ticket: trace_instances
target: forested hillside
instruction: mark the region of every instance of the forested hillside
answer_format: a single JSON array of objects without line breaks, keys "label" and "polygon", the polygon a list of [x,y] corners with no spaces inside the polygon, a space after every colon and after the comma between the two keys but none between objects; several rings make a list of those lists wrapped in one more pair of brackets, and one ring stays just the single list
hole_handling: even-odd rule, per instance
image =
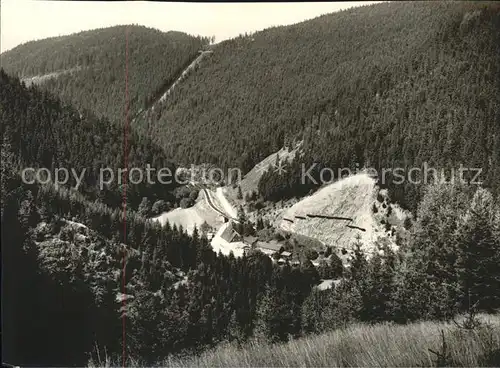
[{"label": "forested hillside", "polygon": [[[138,26],[108,28],[28,43],[1,55],[4,69],[0,69],[1,198],[1,239],[3,263],[2,292],[2,330],[4,361],[22,366],[80,366],[112,357],[117,365],[143,365],[194,366],[226,361],[225,365],[319,365],[425,365],[432,362],[429,350],[442,347],[438,330],[460,314],[469,313],[468,323],[443,333],[443,354],[436,353],[436,366],[500,364],[498,332],[475,320],[476,313],[497,313],[500,309],[500,54],[500,6],[493,3],[437,2],[396,2],[351,9],[287,27],[278,27],[220,43],[181,81],[155,112],[133,122],[130,130],[124,129],[126,29],[129,37],[129,64],[130,118],[156,98],[209,41],[179,33],[165,33]],[[414,185],[377,184],[390,189],[386,202],[399,202],[414,211],[405,223],[405,236],[394,236],[397,253],[383,236],[375,241],[370,258],[363,251],[362,237],[353,240],[346,261],[334,239],[315,267],[306,249],[293,258],[274,260],[252,246],[239,258],[214,252],[204,231],[195,228],[190,237],[183,228],[167,223],[163,227],[149,218],[150,201],[193,200],[191,187],[146,183],[119,185],[118,168],[174,168],[177,164],[207,163],[247,170],[274,152],[288,152],[293,149],[294,159],[280,175],[271,170],[261,175],[257,193],[244,193],[267,209],[280,210],[270,202],[307,194],[320,185],[300,182],[301,164],[319,163],[311,175],[318,179],[320,168],[419,167],[425,162],[439,169],[463,166],[482,168],[483,186],[457,182]],[[86,171],[80,188],[73,191],[74,178],[65,186],[22,182],[20,172],[24,167]],[[305,245],[257,217],[256,229],[294,250]],[[66,70],[38,85],[27,86],[17,78]],[[254,227],[241,205],[235,228],[243,234]],[[99,169],[112,168],[116,180],[99,190]],[[324,345],[314,335],[332,336],[336,344]],[[233,360],[216,359],[227,350]],[[300,346],[299,353],[290,354],[289,346]],[[390,215],[374,206],[380,217]],[[453,356],[445,349],[451,340]],[[253,351],[238,349],[253,344]],[[394,354],[391,360],[379,353]],[[432,326],[430,334],[422,326]]]},{"label": "forested hillside", "polygon": [[[424,161],[438,168],[464,166],[484,168],[483,178],[498,193],[500,178],[500,141],[499,78],[500,10],[498,4],[478,2],[394,2],[356,8],[324,16],[292,26],[278,27],[220,43],[214,47],[212,56],[174,91],[158,120],[142,122],[142,127],[158,139],[179,162],[210,162],[226,166],[238,166],[248,170],[265,157],[294,140],[304,140],[302,163],[318,162],[335,170],[339,167],[370,166],[377,168],[421,166]],[[301,170],[289,171],[289,178],[277,180],[283,185],[280,198],[301,190],[294,185]],[[396,200],[407,201],[407,207],[414,208],[421,194],[406,191]],[[274,188],[262,188],[261,194],[266,195]]]},{"label": "forested hillside", "polygon": [[[258,318],[257,307],[267,286],[288,287],[282,296],[284,303],[295,308],[298,322],[302,302],[318,279],[318,273],[309,261],[292,272],[273,266],[269,257],[257,252],[242,259],[214,254],[205,236],[201,238],[197,229],[189,237],[183,229],[167,224],[163,227],[146,219],[133,205],[122,211],[123,188],[115,185],[101,192],[97,183],[99,167],[118,168],[124,166],[123,133],[115,124],[91,116],[81,117],[75,109],[35,86],[27,88],[0,69],[1,191],[2,255],[7,261],[3,270],[10,277],[2,279],[2,297],[10,302],[2,311],[4,322],[2,332],[9,340],[3,350],[6,360],[23,365],[54,366],[84,365],[91,354],[121,354],[123,346],[130,355],[152,362],[175,353],[199,351],[220,342],[249,338]],[[20,172],[27,166],[38,168],[47,167],[53,174],[55,168],[88,169],[80,191],[70,189],[74,181],[64,186],[22,182]],[[162,167],[170,164],[150,141],[132,134],[128,137],[129,165],[141,167],[148,161]],[[167,185],[149,186],[141,184],[127,187],[127,203],[136,204],[143,194],[151,199],[156,196],[168,199],[173,188]],[[122,323],[126,325],[126,338],[122,339]],[[291,329],[298,333],[300,327],[297,321]]]},{"label": "forested hillside", "polygon": [[[182,228],[168,225],[162,227],[129,210],[126,217],[122,211],[87,200],[77,193],[47,185],[27,185],[21,181],[17,169],[18,159],[6,141],[2,145],[2,180],[1,195],[2,257],[7,260],[3,272],[11,276],[2,279],[2,296],[10,302],[3,309],[3,335],[8,340],[3,347],[4,360],[22,365],[57,366],[85,365],[89,356],[119,356],[124,348],[131,358],[138,357],[145,362],[154,362],[176,353],[197,352],[223,341],[243,341],[251,335],[259,317],[257,310],[267,286],[277,288],[281,302],[296,311],[295,324],[284,330],[285,335],[300,332],[300,305],[318,279],[318,274],[310,262],[293,270],[273,266],[270,259],[259,252],[238,259],[214,254],[205,237],[199,237],[197,229],[190,238]],[[126,327],[125,341],[122,334],[123,322]]]},{"label": "forested hillside", "polygon": [[[145,178],[140,182],[136,177],[130,176],[136,184],[132,184],[130,180],[125,181],[117,170],[126,166],[139,168],[145,172],[147,163],[156,169],[167,168],[174,172],[176,167],[166,159],[164,151],[151,142],[149,138],[140,137],[132,131],[125,133],[123,128],[104,119],[97,118],[89,112],[83,115],[70,105],[35,86],[27,88],[21,84],[17,78],[10,77],[0,68],[0,131],[4,140],[9,143],[20,161],[19,165],[36,168],[48,168],[51,172],[51,178],[55,179],[55,169],[64,168],[70,172],[68,186],[76,187],[76,181],[72,169],[79,176],[83,173],[83,180],[78,190],[91,199],[97,199],[113,207],[121,207],[123,202],[124,184],[128,185],[126,193],[129,206],[136,209],[145,195],[151,200],[173,200],[172,192],[176,184],[161,184],[153,174],[153,181],[149,184]],[[100,189],[101,168],[106,169],[103,173],[103,190]],[[111,175],[107,169],[113,170],[114,179],[110,181]],[[128,153],[125,160],[125,149]]]},{"label": "forested hillside", "polygon": [[[2,297],[9,301],[3,309],[4,360],[22,365],[53,366],[84,365],[91,355],[94,362],[105,357],[113,357],[121,364],[122,344],[126,344],[127,366],[137,359],[149,366],[177,354],[192,355],[223,342],[244,343],[254,337],[262,344],[287,341],[292,337],[335,330],[357,322],[398,322],[449,319],[459,312],[469,310],[474,302],[479,310],[490,312],[500,307],[500,277],[497,265],[500,260],[500,208],[487,190],[455,186],[436,186],[429,188],[408,242],[401,244],[403,252],[396,255],[379,243],[381,252],[368,261],[356,242],[354,258],[349,268],[325,265],[317,269],[306,259],[297,266],[272,264],[268,257],[256,250],[236,260],[233,256],[214,255],[205,237],[200,238],[196,230],[191,238],[180,229],[168,226],[162,228],[129,211],[126,218],[121,211],[91,202],[66,190],[22,183],[16,170],[16,157],[8,143],[2,145],[2,182],[1,193],[2,257],[7,260],[3,272],[11,276],[2,279]],[[314,288],[320,279],[333,275],[339,279],[339,284],[331,290],[320,291]],[[356,355],[348,351],[344,359],[357,359]],[[489,349],[498,349],[498,342],[492,341]],[[126,337],[122,336],[123,321],[125,317]]]},{"label": "forested hillside", "polygon": [[2,66],[8,73],[24,78],[40,75],[63,72],[45,80],[43,84],[45,88],[59,95],[64,101],[69,102],[81,109],[90,109],[100,117],[105,117],[110,120],[123,122],[125,118],[126,78],[126,45],[128,36],[128,84],[130,100],[130,116],[146,106],[177,78],[184,68],[198,55],[198,51],[208,42],[208,38],[195,37],[179,32],[164,32],[141,26],[116,26],[37,41],[28,42],[2,54]]}]

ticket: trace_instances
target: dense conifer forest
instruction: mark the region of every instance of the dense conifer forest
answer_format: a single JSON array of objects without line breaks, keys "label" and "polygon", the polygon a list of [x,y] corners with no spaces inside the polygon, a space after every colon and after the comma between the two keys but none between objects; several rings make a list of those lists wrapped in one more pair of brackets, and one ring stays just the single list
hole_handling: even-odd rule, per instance
[{"label": "dense conifer forest", "polygon": [[[209,58],[177,88],[164,106],[159,119],[142,123],[178,162],[207,162],[248,170],[269,154],[302,139],[305,156],[299,160],[307,166],[315,162],[335,170],[344,167],[368,166],[376,169],[420,166],[425,162],[436,168],[465,166],[483,168],[483,179],[498,194],[500,179],[500,145],[499,68],[500,20],[498,4],[479,2],[395,2],[350,9],[291,26],[273,28],[220,43]],[[291,196],[299,189],[300,165],[272,188],[273,181],[266,177],[261,192],[267,198]],[[421,194],[416,188],[404,188],[403,193],[397,193],[397,200],[414,210]]]},{"label": "dense conifer forest", "polygon": [[[496,313],[500,308],[500,93],[500,7],[494,3],[420,2],[412,3],[387,3],[351,9],[291,26],[276,27],[211,46],[213,53],[182,81],[155,113],[135,121],[128,135],[124,136],[125,25],[29,43],[3,54],[0,74],[1,212],[3,273],[2,284],[3,316],[4,360],[23,366],[82,366],[102,356],[113,357],[120,365],[124,348],[128,366],[136,359],[148,366],[176,356],[194,356],[227,343],[239,347],[256,340],[268,344],[282,343],[314,334],[330,333],[355,323],[401,325],[417,321],[449,321],[461,313]],[[123,211],[123,187],[114,183],[101,192],[97,184],[99,168],[144,167],[148,163],[157,168],[194,163],[210,163],[248,170],[269,154],[302,141],[301,153],[282,177],[268,171],[259,182],[259,196],[270,201],[303,196],[318,188],[316,184],[300,185],[301,164],[320,163],[312,173],[316,178],[321,167],[415,167],[426,162],[438,168],[465,165],[482,168],[483,186],[455,183],[397,186],[390,182],[378,185],[389,188],[389,198],[414,211],[406,237],[397,239],[398,252],[394,251],[383,241],[377,242],[375,254],[366,258],[359,240],[353,240],[353,256],[348,265],[337,258],[316,268],[306,256],[295,263],[278,264],[254,248],[239,258],[214,252],[206,235],[196,228],[190,236],[181,226],[154,223],[143,209],[145,201],[178,201],[176,185],[127,185],[127,211]],[[148,106],[210,40],[133,26],[129,27],[131,110],[133,114]],[[82,186],[76,191],[72,180],[65,186],[22,182],[20,174],[25,166],[55,170],[58,166],[87,171]],[[38,85],[27,86],[19,77],[79,68]],[[336,278],[332,289],[318,289],[319,280]],[[127,139],[128,158],[125,164],[123,139]],[[271,225],[258,222],[260,230]]]},{"label": "dense conifer forest", "polygon": [[[83,365],[91,356],[95,361],[98,354],[119,357],[122,351],[122,322],[124,317],[127,330],[125,343],[130,358],[138,358],[148,366],[174,354],[195,354],[223,342],[243,344],[251,338],[272,343],[340,328],[354,322],[384,322],[405,323],[418,320],[446,320],[474,306],[478,311],[492,312],[500,306],[500,274],[497,266],[500,261],[500,207],[487,190],[443,185],[428,188],[409,242],[401,243],[402,249],[397,255],[380,243],[380,252],[367,261],[358,242],[351,267],[340,270],[340,282],[334,289],[321,291],[314,288],[320,278],[339,270],[317,269],[306,259],[298,266],[272,264],[269,258],[257,251],[238,259],[213,253],[206,238],[196,232],[190,238],[181,229],[155,226],[133,212],[128,213],[125,228],[123,212],[87,200],[66,190],[23,184],[15,170],[16,158],[5,141],[2,147],[2,229],[2,255],[9,260],[3,271],[16,277],[3,278],[3,296],[10,301],[5,304],[3,333],[9,336],[6,359],[25,365]],[[126,252],[126,268],[123,272],[123,253]],[[126,305],[121,303],[125,291]]]},{"label": "dense conifer forest", "polygon": [[[138,167],[145,171],[147,164],[156,169],[169,168],[172,173],[176,167],[167,159],[164,151],[146,137],[137,135],[134,131],[125,132],[123,127],[110,122],[103,118],[96,118],[91,111],[80,113],[72,106],[62,102],[50,93],[35,87],[26,87],[16,78],[8,76],[4,71],[0,69],[0,103],[2,107],[0,113],[2,137],[9,143],[16,156],[25,167],[48,168],[54,180],[56,170],[60,168],[73,169],[79,175],[84,172],[83,181],[78,190],[92,199],[97,199],[113,207],[122,206],[124,187],[127,183],[127,203],[133,208],[137,209],[143,197],[147,196],[152,201],[159,199],[175,201],[172,192],[176,184],[162,184],[155,178],[150,185],[145,179],[139,182],[132,175],[133,182],[122,178],[117,170],[125,166],[124,153],[127,149],[127,163],[129,168]],[[75,187],[77,183],[74,175],[70,172],[68,186]],[[109,185],[104,184],[104,190],[100,190],[99,176],[102,176]],[[113,172],[114,180],[109,180],[111,176],[110,170],[101,173],[100,168],[109,168]]]}]

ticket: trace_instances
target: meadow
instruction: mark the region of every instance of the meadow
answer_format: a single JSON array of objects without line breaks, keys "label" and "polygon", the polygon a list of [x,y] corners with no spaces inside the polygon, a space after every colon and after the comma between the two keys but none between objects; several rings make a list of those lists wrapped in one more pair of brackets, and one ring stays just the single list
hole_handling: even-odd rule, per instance
[{"label": "meadow", "polygon": [[[459,367],[494,367],[500,365],[500,315],[479,315],[480,326],[470,329],[461,327],[461,320],[457,319],[458,325],[454,322],[421,322],[404,325],[399,325],[386,323],[373,325],[357,324],[323,334],[305,337],[282,344],[271,344],[261,341],[253,340],[241,346],[233,344],[223,344],[198,356],[179,358],[171,358],[157,365],[175,368],[200,367],[418,367],[452,366]],[[115,366],[110,358],[105,358],[100,363],[93,361],[89,362],[89,367],[106,366]],[[141,362],[130,359],[126,366],[142,367]]]}]

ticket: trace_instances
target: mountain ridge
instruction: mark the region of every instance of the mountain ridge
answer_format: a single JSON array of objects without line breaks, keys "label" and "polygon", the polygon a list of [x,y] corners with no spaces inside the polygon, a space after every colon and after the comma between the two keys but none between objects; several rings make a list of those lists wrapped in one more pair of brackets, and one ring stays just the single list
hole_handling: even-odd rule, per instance
[{"label": "mountain ridge", "polygon": [[60,74],[44,81],[43,87],[76,107],[90,110],[99,117],[104,117],[112,121],[122,121],[125,109],[125,79],[128,77],[130,110],[133,114],[149,103],[163,86],[176,77],[185,64],[189,63],[209,39],[196,37],[180,32],[171,32],[165,33],[157,29],[135,25],[123,25],[79,32],[69,35],[50,38],[27,43],[2,53],[2,66],[7,73],[24,78],[77,68],[72,74]]}]

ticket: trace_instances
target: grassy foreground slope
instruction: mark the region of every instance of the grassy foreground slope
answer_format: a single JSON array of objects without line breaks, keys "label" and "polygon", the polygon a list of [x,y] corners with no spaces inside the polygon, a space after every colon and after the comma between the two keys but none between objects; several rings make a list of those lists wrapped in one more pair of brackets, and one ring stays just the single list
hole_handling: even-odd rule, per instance
[{"label": "grassy foreground slope", "polygon": [[[367,325],[359,324],[320,335],[311,336],[282,344],[269,345],[258,342],[252,342],[239,348],[234,345],[221,346],[198,356],[184,359],[170,359],[159,365],[175,368],[192,367],[411,367],[418,366],[427,367],[436,366],[436,356],[428,350],[442,352],[442,330],[444,333],[449,359],[444,361],[442,366],[464,366],[468,367],[487,366],[497,366],[500,362],[500,320],[498,315],[492,316],[483,315],[481,320],[489,322],[490,327],[484,326],[473,331],[461,330],[451,323],[439,322],[422,322],[405,325],[395,325],[387,324]],[[105,362],[90,362],[90,366],[112,366],[111,361]],[[141,366],[139,361],[131,366]]]},{"label": "grassy foreground slope", "polygon": [[118,26],[88,31],[26,43],[2,54],[2,66],[9,73],[25,78],[50,74],[47,78],[37,78],[48,89],[78,107],[92,110],[100,116],[104,116],[114,121],[123,121],[125,112],[126,46],[128,32],[128,79],[131,115],[146,106],[177,78],[182,71],[198,54],[206,39],[195,37],[179,32],[169,32],[165,33],[155,29],[132,25]]},{"label": "grassy foreground slope", "polygon": [[499,79],[500,7],[496,4],[477,2],[393,2],[361,7],[323,16],[291,26],[271,28],[246,37],[242,36],[216,45],[211,56],[176,89],[165,106],[159,119],[146,124],[179,162],[210,162],[226,166],[236,165],[247,171],[268,155],[297,140],[304,140],[303,149],[309,161],[321,162],[333,168],[350,167],[353,162],[377,167],[412,166],[426,161],[439,167],[462,164],[484,168],[484,177],[497,187],[500,145],[498,90]]}]

